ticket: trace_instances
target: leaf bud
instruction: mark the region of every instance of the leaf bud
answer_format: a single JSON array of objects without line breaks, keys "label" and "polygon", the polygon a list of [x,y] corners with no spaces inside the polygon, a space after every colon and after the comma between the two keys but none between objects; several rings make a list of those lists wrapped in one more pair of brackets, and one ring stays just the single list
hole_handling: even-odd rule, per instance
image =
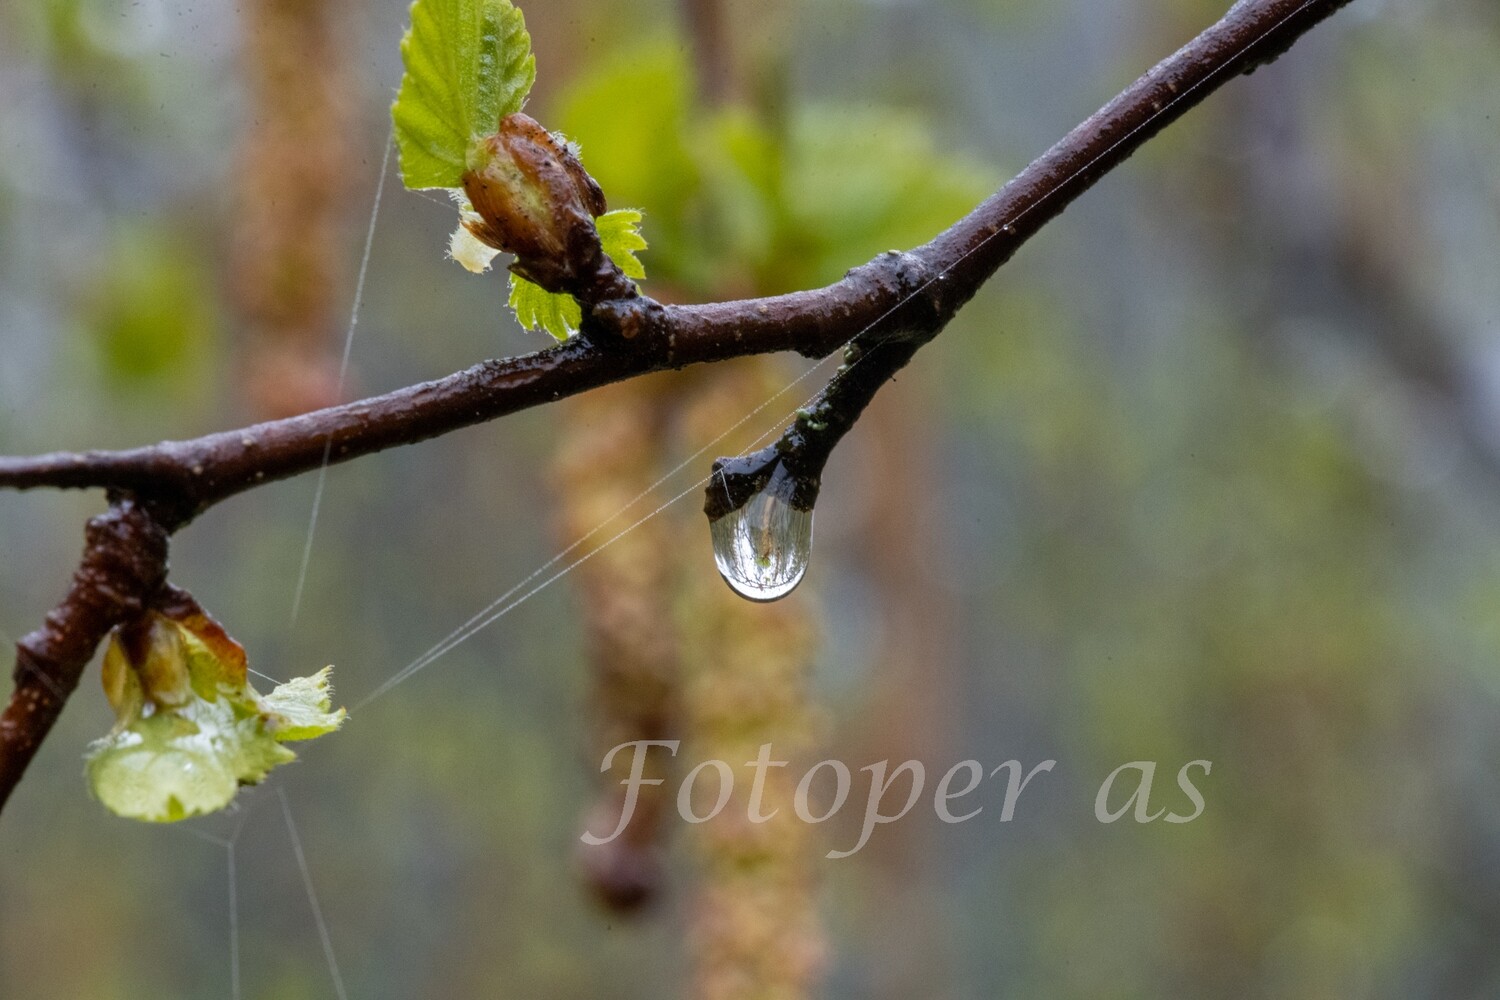
[{"label": "leaf bud", "polygon": [[179,633],[174,625],[158,615],[151,615],[115,631],[106,650],[102,675],[105,692],[119,717],[137,712],[145,700],[162,707],[183,705],[192,694],[187,656]]},{"label": "leaf bud", "polygon": [[593,218],[606,212],[605,195],[566,143],[524,113],[514,113],[501,119],[498,131],[474,144],[463,180],[463,189],[479,218],[464,225],[483,244],[517,256],[510,270],[551,292],[563,292],[590,269],[602,251]]}]

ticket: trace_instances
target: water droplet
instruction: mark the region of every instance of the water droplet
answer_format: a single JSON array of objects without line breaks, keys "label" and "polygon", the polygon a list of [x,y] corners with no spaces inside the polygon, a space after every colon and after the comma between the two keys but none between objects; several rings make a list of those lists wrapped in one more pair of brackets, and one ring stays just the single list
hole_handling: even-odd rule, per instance
[{"label": "water droplet", "polygon": [[765,487],[756,493],[743,506],[709,522],[717,569],[732,589],[750,600],[769,602],[785,597],[802,581],[810,558],[813,522],[813,510],[799,510],[789,502],[796,482],[780,468]]}]

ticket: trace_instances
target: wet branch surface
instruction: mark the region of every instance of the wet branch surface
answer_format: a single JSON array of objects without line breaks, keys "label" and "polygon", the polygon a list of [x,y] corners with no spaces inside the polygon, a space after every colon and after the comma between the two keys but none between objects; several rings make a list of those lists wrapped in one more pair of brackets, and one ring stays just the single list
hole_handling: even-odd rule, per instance
[{"label": "wet branch surface", "polygon": [[1272,60],[1349,0],[1243,0],[1210,28],[1134,82],[963,219],[921,248],[881,255],[825,288],[768,298],[689,306],[665,306],[643,296],[616,297],[621,284],[603,279],[582,294],[583,331],[569,342],[535,354],[484,362],[453,375],[349,404],[200,438],[120,451],[69,453],[0,459],[0,488],[105,488],[111,509],[88,523],[83,559],[64,600],[47,616],[45,625],[17,642],[16,687],[0,721],[0,809],[8,799],[108,630],[163,600],[168,537],[212,505],[258,485],[318,469],[326,452],[334,463],[417,442],[645,373],[788,349],[818,359],[853,342],[850,361],[778,445],[813,477],[883,383],[930,340],[1020,246],[1104,175],[1225,82]]}]

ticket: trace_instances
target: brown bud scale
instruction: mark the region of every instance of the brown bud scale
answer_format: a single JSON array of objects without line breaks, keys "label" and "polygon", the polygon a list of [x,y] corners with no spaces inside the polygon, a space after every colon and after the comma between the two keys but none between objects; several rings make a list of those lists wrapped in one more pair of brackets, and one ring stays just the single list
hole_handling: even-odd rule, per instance
[{"label": "brown bud scale", "polygon": [[464,190],[480,219],[465,225],[484,244],[516,256],[512,271],[553,292],[567,291],[601,253],[594,218],[607,210],[604,194],[566,143],[525,114],[517,113],[502,118],[497,132],[484,140],[463,179]]}]

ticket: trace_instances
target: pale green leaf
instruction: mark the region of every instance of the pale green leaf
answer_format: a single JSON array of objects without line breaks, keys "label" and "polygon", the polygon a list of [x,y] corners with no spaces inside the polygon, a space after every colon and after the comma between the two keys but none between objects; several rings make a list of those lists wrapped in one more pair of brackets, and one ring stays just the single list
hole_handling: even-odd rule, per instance
[{"label": "pale green leaf", "polygon": [[596,218],[595,222],[603,250],[628,278],[643,280],[646,275],[644,266],[636,255],[638,251],[647,249],[648,245],[640,231],[643,214],[639,209],[618,209]]},{"label": "pale green leaf", "polygon": [[[512,273],[509,303],[522,327],[529,330],[544,330],[560,341],[565,340],[580,328],[582,313],[577,303],[570,295],[550,292]],[[645,267],[636,254],[648,246],[639,229],[643,215],[638,209],[618,209],[596,218],[595,222],[603,250],[627,277],[638,280],[646,278]]]},{"label": "pale green leaf", "polygon": [[161,710],[91,745],[87,757],[87,772],[93,794],[111,811],[123,817],[151,822],[172,822],[220,810],[231,802],[239,784],[260,782],[272,767],[296,757],[267,734],[258,717],[242,718],[227,698],[210,702],[194,696],[187,705],[171,710]]},{"label": "pale green leaf", "polygon": [[123,817],[151,822],[171,822],[223,809],[233,798],[239,782],[208,739],[204,739],[198,726],[175,715],[161,714],[148,718],[91,745],[87,758],[87,774],[93,794],[112,812]]},{"label": "pale green leaf", "polygon": [[[152,642],[141,664],[132,662],[116,635],[106,653],[105,688],[117,710],[118,724],[108,736],[89,745],[86,770],[92,792],[112,813],[149,822],[171,822],[216,811],[231,803],[239,785],[260,783],[272,769],[296,758],[281,742],[308,739],[336,730],[345,719],[345,710],[331,711],[330,667],[279,686],[262,698],[247,681],[242,649],[205,615],[176,620],[158,616],[151,624]],[[191,675],[190,685],[175,678]]]},{"label": "pale green leaf", "polygon": [[404,184],[411,189],[460,187],[470,147],[476,139],[495,132],[502,117],[520,110],[535,79],[535,62],[522,14],[509,0],[418,0],[411,6],[411,26],[400,44],[405,72],[392,113]]},{"label": "pale green leaf", "polygon": [[582,313],[578,303],[569,295],[549,292],[532,282],[513,274],[510,278],[509,304],[521,326],[529,330],[544,330],[560,341],[565,340],[581,326]]},{"label": "pale green leaf", "polygon": [[241,719],[238,727],[241,737],[231,762],[241,785],[258,784],[276,767],[296,760],[296,754],[266,733],[260,720],[253,718]]},{"label": "pale green leaf", "polygon": [[278,686],[269,694],[259,700],[259,709],[264,718],[267,731],[278,741],[302,740],[309,739],[337,730],[345,719],[346,713],[343,708],[331,712],[331,665],[308,677],[295,678]]}]

